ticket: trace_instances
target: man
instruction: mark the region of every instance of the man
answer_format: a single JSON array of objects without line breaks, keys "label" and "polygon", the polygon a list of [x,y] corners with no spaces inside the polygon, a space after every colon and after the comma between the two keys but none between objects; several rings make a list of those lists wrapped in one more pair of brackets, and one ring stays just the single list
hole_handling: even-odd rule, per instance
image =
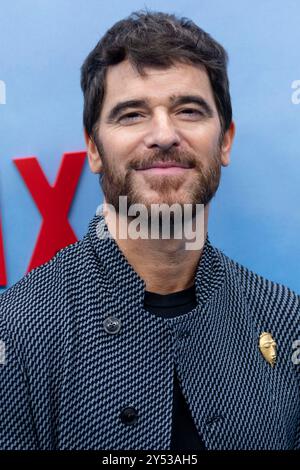
[{"label": "man", "polygon": [[[207,234],[209,204],[218,187],[222,166],[228,166],[234,134],[227,70],[227,56],[223,47],[192,22],[162,13],[138,12],[115,24],[90,53],[82,67],[82,87],[84,95],[84,125],[90,168],[100,179],[106,203],[92,220],[85,238],[57,253],[52,260],[31,272],[1,296],[1,340],[5,346],[5,360],[1,367],[1,409],[0,446],[4,449],[150,449],[154,450],[245,449],[295,449],[300,447],[299,366],[292,361],[292,343],[299,338],[299,297],[287,288],[264,279],[229,259],[210,243]],[[184,230],[180,239],[174,235],[190,221],[195,228],[200,217],[204,243],[187,250],[188,236]],[[178,222],[174,214],[169,220],[170,237],[161,236],[168,208],[175,204],[181,209],[192,207],[191,216]],[[128,227],[139,218],[131,209],[140,206],[142,236],[122,237],[120,221]],[[266,333],[276,355],[264,354]],[[158,224],[158,238],[148,236],[155,219]],[[126,197],[127,208],[121,210],[121,197]],[[157,206],[165,204],[157,219]]]}]

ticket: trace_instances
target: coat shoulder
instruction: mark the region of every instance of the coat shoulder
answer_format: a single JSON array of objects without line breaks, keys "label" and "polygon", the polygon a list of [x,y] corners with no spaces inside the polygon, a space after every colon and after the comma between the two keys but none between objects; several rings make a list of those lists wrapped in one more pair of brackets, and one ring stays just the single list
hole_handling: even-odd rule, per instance
[{"label": "coat shoulder", "polygon": [[60,315],[63,298],[62,294],[65,287],[69,286],[82,268],[81,266],[84,262],[82,245],[84,240],[80,240],[60,250],[47,262],[35,268],[25,275],[22,278],[0,295],[0,320],[2,324],[6,324],[9,329],[26,328],[30,329],[35,323],[42,324],[55,323],[55,317]]},{"label": "coat shoulder", "polygon": [[266,316],[269,318],[276,317],[281,319],[282,322],[287,317],[299,322],[300,318],[300,296],[286,285],[275,282],[260,275],[245,266],[230,258],[217,248],[216,251],[221,259],[228,277],[235,280],[243,293],[245,299],[249,306],[261,316]]}]

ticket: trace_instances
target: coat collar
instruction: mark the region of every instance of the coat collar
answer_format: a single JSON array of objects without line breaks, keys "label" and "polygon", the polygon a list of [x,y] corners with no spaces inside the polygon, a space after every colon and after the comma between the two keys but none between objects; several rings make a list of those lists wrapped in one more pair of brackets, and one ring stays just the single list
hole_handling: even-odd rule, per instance
[{"label": "coat collar", "polygon": [[[88,232],[89,237],[94,251],[100,262],[107,284],[114,295],[124,297],[128,296],[128,303],[132,302],[133,297],[136,297],[143,307],[146,287],[145,283],[132,267],[114,239],[109,232],[103,213],[94,216],[90,222]],[[207,235],[205,242],[202,255],[196,269],[195,278],[196,296],[198,304],[203,304],[209,300],[212,296],[224,283],[224,266],[219,251],[212,246]]]}]

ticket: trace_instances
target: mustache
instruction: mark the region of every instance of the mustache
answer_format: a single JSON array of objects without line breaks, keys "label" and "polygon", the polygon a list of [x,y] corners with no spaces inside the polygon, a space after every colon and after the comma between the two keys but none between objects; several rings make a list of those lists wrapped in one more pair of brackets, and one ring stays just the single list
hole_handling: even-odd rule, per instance
[{"label": "mustache", "polygon": [[145,154],[141,157],[136,157],[132,159],[128,165],[128,169],[138,170],[142,170],[148,168],[149,166],[159,162],[171,162],[187,166],[187,167],[192,168],[196,166],[197,162],[195,157],[189,153],[175,150],[170,151],[164,151],[158,150],[157,152],[149,154],[145,159]]}]

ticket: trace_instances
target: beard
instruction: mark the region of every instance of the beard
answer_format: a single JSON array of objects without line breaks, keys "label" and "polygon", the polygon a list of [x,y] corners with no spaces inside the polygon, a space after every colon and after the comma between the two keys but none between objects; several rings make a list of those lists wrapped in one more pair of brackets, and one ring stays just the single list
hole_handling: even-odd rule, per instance
[{"label": "beard", "polygon": [[[105,153],[103,145],[99,140],[95,143],[102,161],[103,166],[103,170],[99,177],[99,182],[107,203],[112,205],[118,214],[120,210],[119,199],[120,196],[127,196],[127,208],[134,204],[143,204],[150,214],[151,204],[166,204],[170,206],[175,203],[180,204],[183,210],[185,204],[190,204],[192,207],[192,217],[196,216],[196,204],[202,204],[205,206],[212,200],[219,186],[221,175],[221,135],[219,141],[215,154],[210,156],[208,166],[204,166],[200,158],[190,152],[180,151],[173,147],[169,150],[165,151],[159,149],[145,158],[138,157],[134,157],[127,163],[125,172],[121,173],[118,167],[113,167],[109,162],[109,158]],[[170,161],[187,165],[192,169],[186,171],[194,173],[194,177],[182,196],[178,197],[178,192],[184,183],[185,176],[179,175],[170,175],[166,176],[160,175],[147,175],[143,177],[147,180],[147,184],[155,196],[149,197],[145,197],[140,180],[142,176],[137,175],[136,170],[143,169],[152,164],[159,161],[163,162]]]}]

